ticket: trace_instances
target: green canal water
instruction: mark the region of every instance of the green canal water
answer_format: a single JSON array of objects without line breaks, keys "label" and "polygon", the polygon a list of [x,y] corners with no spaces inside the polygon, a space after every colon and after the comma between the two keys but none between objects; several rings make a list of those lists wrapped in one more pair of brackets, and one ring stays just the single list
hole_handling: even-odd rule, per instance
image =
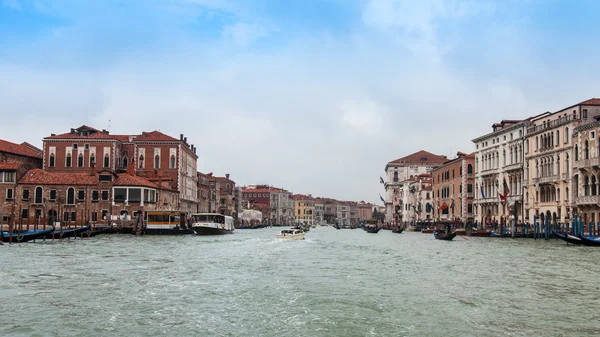
[{"label": "green canal water", "polygon": [[569,246],[561,242],[525,239],[457,238],[452,242],[436,241],[431,234],[411,233],[395,234],[387,231],[372,235],[359,230],[312,229],[306,236],[308,240],[295,242],[275,240],[276,229],[239,230],[233,235],[218,237],[138,237],[126,235],[109,235],[83,240],[0,246],[0,336],[445,336],[600,336],[599,249]]}]

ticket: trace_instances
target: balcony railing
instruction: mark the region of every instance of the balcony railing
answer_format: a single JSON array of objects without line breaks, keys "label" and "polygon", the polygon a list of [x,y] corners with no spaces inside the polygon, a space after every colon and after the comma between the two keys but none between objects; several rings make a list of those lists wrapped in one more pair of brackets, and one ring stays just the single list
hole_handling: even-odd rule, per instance
[{"label": "balcony railing", "polygon": [[600,158],[596,157],[597,158],[584,159],[576,161],[574,163],[575,168],[580,168],[591,167],[596,166],[596,167],[600,166]]},{"label": "balcony railing", "polygon": [[498,168],[492,168],[490,169],[485,169],[481,171],[481,176],[491,175],[493,174],[497,174],[499,170]]},{"label": "balcony railing", "polygon": [[597,196],[581,196],[577,197],[576,202],[577,205],[596,205],[600,203],[600,196],[596,195]]},{"label": "balcony railing", "polygon": [[504,168],[504,170],[508,171],[512,170],[516,170],[523,169],[523,163],[514,163],[512,164],[506,165]]},{"label": "balcony railing", "polygon": [[576,115],[567,115],[569,116],[559,118],[559,119],[543,124],[534,126],[531,126],[527,128],[527,134],[530,134],[553,128],[569,123],[574,120],[578,119]]},{"label": "balcony railing", "polygon": [[536,178],[533,179],[533,183],[550,183],[554,182],[558,180],[558,175],[550,175],[552,176],[547,176]]},{"label": "balcony railing", "polygon": [[473,198],[474,197],[474,193],[470,192],[467,192],[467,198]]},{"label": "balcony railing", "polygon": [[468,173],[467,176],[468,179],[470,179],[474,177],[475,176],[471,173]]}]

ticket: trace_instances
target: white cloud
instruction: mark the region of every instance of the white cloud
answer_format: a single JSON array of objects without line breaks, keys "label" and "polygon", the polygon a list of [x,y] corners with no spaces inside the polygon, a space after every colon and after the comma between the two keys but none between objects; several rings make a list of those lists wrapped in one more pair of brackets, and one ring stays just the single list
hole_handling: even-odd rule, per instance
[{"label": "white cloud", "polygon": [[358,101],[354,100],[342,103],[341,107],[342,115],[342,120],[344,124],[353,128],[358,131],[369,132],[380,132],[383,124],[382,112],[386,110],[370,100],[364,100]]}]

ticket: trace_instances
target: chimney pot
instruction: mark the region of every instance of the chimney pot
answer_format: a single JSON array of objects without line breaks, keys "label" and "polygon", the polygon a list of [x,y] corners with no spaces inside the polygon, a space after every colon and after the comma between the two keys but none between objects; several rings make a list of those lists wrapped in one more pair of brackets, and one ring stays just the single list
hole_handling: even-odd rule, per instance
[{"label": "chimney pot", "polygon": [[228,180],[230,176],[230,175],[228,172],[226,175],[225,175]]},{"label": "chimney pot", "polygon": [[57,135],[53,133],[51,135],[52,137]]},{"label": "chimney pot", "polygon": [[187,137],[184,137],[184,143],[187,144]]},{"label": "chimney pot", "polygon": [[183,140],[184,136],[184,134],[180,134],[180,140]]},{"label": "chimney pot", "polygon": [[73,128],[71,128],[71,133],[75,133],[75,129]]}]

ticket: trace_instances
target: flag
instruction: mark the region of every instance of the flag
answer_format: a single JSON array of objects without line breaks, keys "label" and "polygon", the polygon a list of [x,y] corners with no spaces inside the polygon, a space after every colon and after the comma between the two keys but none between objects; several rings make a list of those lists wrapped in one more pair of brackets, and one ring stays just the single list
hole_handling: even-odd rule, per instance
[{"label": "flag", "polygon": [[539,191],[539,179],[536,180],[536,186],[535,184],[536,191]]},{"label": "flag", "polygon": [[382,177],[380,175],[380,182],[381,184],[385,184],[385,183]]},{"label": "flag", "polygon": [[451,207],[453,210],[455,206],[454,205],[454,199],[452,199],[452,202],[450,207]]},{"label": "flag", "polygon": [[510,190],[508,185],[505,179],[505,177],[503,181],[504,193],[505,198],[506,196],[507,198],[510,193]]},{"label": "flag", "polygon": [[484,192],[484,189],[482,184],[480,188],[481,191],[482,199],[486,199]]},{"label": "flag", "polygon": [[381,200],[381,201],[385,203],[385,201],[381,195],[379,195]]},{"label": "flag", "polygon": [[446,203],[445,202],[441,205],[440,209],[443,211],[445,211],[448,207]]}]

